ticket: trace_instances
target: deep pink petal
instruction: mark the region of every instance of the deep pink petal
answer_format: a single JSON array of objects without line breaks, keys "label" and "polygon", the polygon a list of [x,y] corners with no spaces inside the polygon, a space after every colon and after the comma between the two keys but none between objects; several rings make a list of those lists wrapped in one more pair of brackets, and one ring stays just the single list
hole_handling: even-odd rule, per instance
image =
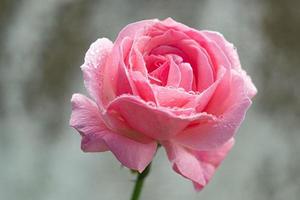
[{"label": "deep pink petal", "polygon": [[220,147],[216,149],[209,151],[197,151],[188,149],[173,142],[164,142],[162,143],[166,150],[169,159],[171,163],[174,170],[175,171],[184,177],[193,181],[196,190],[201,190],[204,186],[208,184],[216,170],[232,147],[234,143],[234,139],[230,139],[227,143]]},{"label": "deep pink petal", "polygon": [[169,70],[167,78],[167,82],[166,86],[179,87],[181,80],[181,74],[180,70],[178,66],[171,57],[169,60]]},{"label": "deep pink petal", "polygon": [[133,71],[131,72],[130,73],[131,80],[134,84],[134,87],[135,91],[139,97],[140,96],[143,100],[147,101],[150,101],[156,103],[156,98],[153,91],[150,83],[146,77],[142,75],[142,73],[137,71]]},{"label": "deep pink petal", "polygon": [[187,91],[191,91],[193,82],[194,80],[193,71],[191,65],[188,63],[181,63],[179,66],[180,71],[181,75],[181,81],[179,86]]}]

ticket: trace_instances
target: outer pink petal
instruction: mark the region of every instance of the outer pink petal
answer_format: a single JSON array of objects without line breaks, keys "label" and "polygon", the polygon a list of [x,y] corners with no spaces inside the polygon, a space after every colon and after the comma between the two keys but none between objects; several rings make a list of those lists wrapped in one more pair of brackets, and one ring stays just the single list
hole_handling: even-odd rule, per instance
[{"label": "outer pink petal", "polygon": [[173,142],[164,142],[162,143],[166,150],[169,159],[171,163],[174,170],[175,171],[184,177],[191,180],[195,184],[195,189],[200,190],[209,182],[213,175],[215,171],[227,154],[229,150],[230,150],[234,143],[234,139],[230,139],[227,143],[220,147],[211,151],[195,151],[184,147]]},{"label": "outer pink petal", "polygon": [[150,140],[146,143],[141,143],[137,141],[131,139],[108,130],[106,126],[103,122],[101,115],[96,104],[86,97],[77,93],[72,96],[72,113],[70,123],[70,125],[80,132],[82,136],[82,142],[81,146],[83,151],[88,152],[98,152],[110,150],[123,165],[131,169],[134,169],[142,172],[146,166],[150,163],[156,151],[157,144],[154,140]]},{"label": "outer pink petal", "polygon": [[[190,148],[201,150],[209,150],[217,147],[225,143],[229,139],[233,137],[240,125],[244,119],[247,109],[251,106],[251,101],[248,97],[244,90],[245,86],[244,81],[240,77],[235,74],[231,75],[234,77],[230,81],[230,73],[227,73],[223,79],[224,82],[219,84],[219,88],[215,91],[215,95],[204,111],[217,116],[215,119],[210,120],[199,123],[187,128],[179,134],[177,135],[175,140],[179,143]],[[227,96],[222,94],[229,93]],[[230,83],[226,86],[227,82]]]},{"label": "outer pink petal", "polygon": [[211,31],[201,31],[201,33],[205,35],[208,38],[216,43],[227,57],[231,64],[231,67],[235,69],[241,68],[241,66],[238,55],[236,49],[233,44],[228,42],[224,37],[223,35],[217,32]]},{"label": "outer pink petal", "polygon": [[[214,174],[215,171],[224,159],[229,152],[233,146],[235,141],[234,140],[233,138],[226,143],[222,146],[214,150],[210,151],[195,151],[195,154],[198,160],[201,161],[202,165],[203,168],[206,173],[205,172],[204,176],[207,184],[209,182]],[[196,182],[194,182],[195,189],[199,191],[200,190],[206,185],[202,185]]]},{"label": "outer pink petal", "polygon": [[106,143],[109,148],[120,162],[125,166],[131,169],[134,169],[140,171],[138,172],[142,172],[149,163],[151,162],[154,155],[156,151],[157,145],[158,144],[154,141],[147,143],[141,143],[118,134],[108,134],[104,136],[104,139]]},{"label": "outer pink petal", "polygon": [[149,20],[144,20],[129,24],[121,30],[115,42],[115,45],[119,45],[124,38],[127,37],[131,38],[132,39],[136,38],[143,35],[147,30],[150,27],[154,24],[158,22],[158,20],[156,19],[151,19]]},{"label": "outer pink petal", "polygon": [[198,150],[210,150],[218,147],[223,144],[236,133],[245,116],[246,110],[250,107],[251,103],[250,99],[245,99],[244,101],[237,105],[229,112],[221,118],[216,118],[212,120],[209,120],[201,122],[201,121],[193,126],[189,127],[176,136],[175,141],[187,147],[192,148]]},{"label": "outer pink petal", "polygon": [[225,39],[223,35],[217,32],[209,31],[201,31],[203,34],[211,40],[215,42],[222,50],[227,57],[231,64],[231,66],[232,68],[237,70],[243,76],[245,81],[246,81],[247,90],[249,98],[252,98],[257,93],[257,89],[256,88],[252,82],[250,77],[247,75],[245,71],[241,69],[241,66],[238,54],[237,55],[237,51],[233,44],[232,44]]},{"label": "outer pink petal", "polygon": [[108,150],[106,145],[102,138],[106,128],[102,121],[100,113],[98,108],[96,104],[88,98],[80,94],[74,94],[71,99],[72,105],[72,112],[70,122],[70,126],[74,127],[82,136],[82,142],[81,146],[83,151],[90,152],[104,151]]},{"label": "outer pink petal", "polygon": [[84,63],[81,67],[84,76],[84,80],[85,86],[91,96],[97,103],[102,109],[104,100],[109,96],[113,96],[113,91],[111,85],[102,83],[103,78],[104,74],[100,71],[103,71],[108,58],[112,50],[113,45],[111,41],[105,38],[101,38],[94,42],[90,47],[86,54]]},{"label": "outer pink petal", "polygon": [[189,124],[200,116],[183,116],[178,116],[174,114],[167,109],[163,107],[156,107],[156,105],[147,104],[146,102],[135,96],[124,95],[115,99],[108,107],[106,115],[109,115],[108,119],[113,117],[113,113],[118,113],[129,126],[133,129],[154,139],[161,140],[169,139],[181,131]]}]

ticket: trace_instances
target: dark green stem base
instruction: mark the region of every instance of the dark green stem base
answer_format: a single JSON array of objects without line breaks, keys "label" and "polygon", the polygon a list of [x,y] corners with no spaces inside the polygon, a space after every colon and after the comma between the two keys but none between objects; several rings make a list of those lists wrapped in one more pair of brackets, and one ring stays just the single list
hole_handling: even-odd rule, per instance
[{"label": "dark green stem base", "polygon": [[135,184],[134,189],[132,193],[131,200],[139,200],[139,199],[143,185],[145,179],[148,174],[149,174],[151,166],[151,162],[145,169],[143,172],[138,174],[137,179]]}]

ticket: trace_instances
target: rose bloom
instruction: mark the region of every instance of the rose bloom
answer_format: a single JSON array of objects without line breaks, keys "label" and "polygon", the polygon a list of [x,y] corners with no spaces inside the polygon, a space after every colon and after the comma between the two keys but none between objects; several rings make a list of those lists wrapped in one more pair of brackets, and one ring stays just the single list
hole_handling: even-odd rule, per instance
[{"label": "rose bloom", "polygon": [[175,171],[193,182],[196,189],[200,190],[209,182],[216,169],[234,144],[234,136],[245,116],[247,110],[251,104],[251,99],[257,92],[250,78],[241,67],[236,49],[220,33],[209,31],[200,31],[192,28],[168,18],[162,21],[156,19],[141,21],[127,25],[119,34],[114,44],[107,38],[100,38],[92,44],[86,54],[84,63],[81,67],[84,77],[84,82],[91,98],[77,93],[72,96],[72,113],[70,123],[82,136],[81,149],[86,152],[98,152],[111,151],[120,162],[128,168],[142,172],[153,158],[160,143],[165,149],[169,160]]}]

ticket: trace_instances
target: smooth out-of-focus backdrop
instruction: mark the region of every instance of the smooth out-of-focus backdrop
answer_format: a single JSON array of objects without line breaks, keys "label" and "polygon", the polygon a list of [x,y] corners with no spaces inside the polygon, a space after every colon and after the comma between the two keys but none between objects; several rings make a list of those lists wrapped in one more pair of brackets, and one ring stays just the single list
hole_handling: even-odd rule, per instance
[{"label": "smooth out-of-focus backdrop", "polygon": [[276,1],[218,0],[194,1],[148,0],[103,0],[99,1],[75,0],[0,0],[0,200],[80,200],[84,199],[118,200],[129,199],[134,178],[127,169],[121,167],[111,153],[93,154],[86,154],[80,151],[80,136],[68,124],[70,112],[70,98],[73,92],[87,93],[83,87],[82,75],[79,67],[90,44],[99,37],[107,37],[113,40],[122,27],[129,23],[148,18],[164,18],[171,17],[192,27],[219,31],[237,47],[243,67],[249,72],[258,88],[258,93],[244,123],[238,133],[235,146],[221,166],[208,186],[200,194],[194,191],[191,183],[172,171],[164,151],[160,149],[153,163],[152,172],[146,182],[142,197],[146,200],[162,199],[166,200],[199,199],[211,200],[218,199],[242,200],[264,199],[281,200],[285,199],[296,200],[300,199],[300,74],[300,2],[296,0]]}]

